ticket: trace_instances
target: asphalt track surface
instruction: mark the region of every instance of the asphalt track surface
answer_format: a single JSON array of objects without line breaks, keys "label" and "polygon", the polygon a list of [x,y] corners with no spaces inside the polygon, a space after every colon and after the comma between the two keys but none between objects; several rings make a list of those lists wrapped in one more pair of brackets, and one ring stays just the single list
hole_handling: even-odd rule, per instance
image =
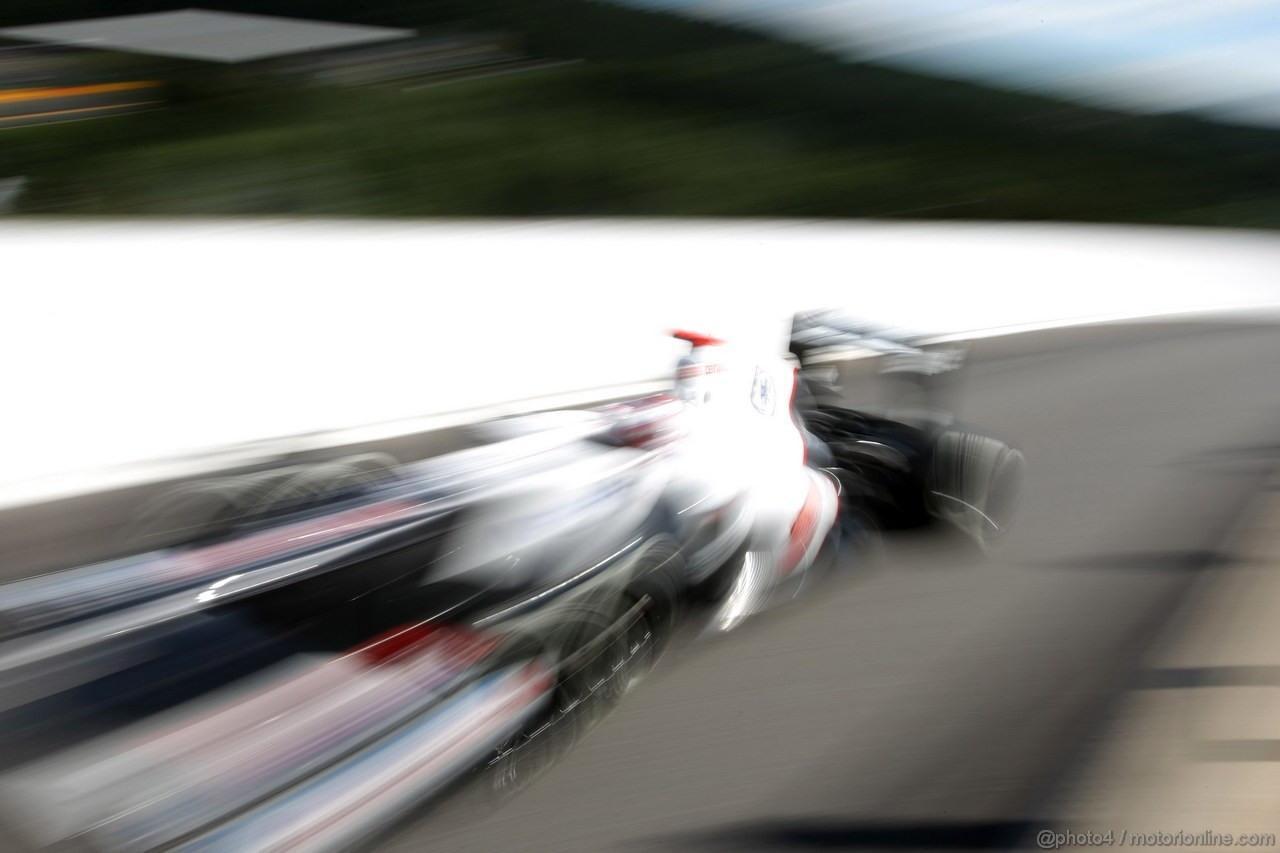
[{"label": "asphalt track surface", "polygon": [[[1135,679],[1134,664],[1177,607],[1191,604],[1196,582],[1215,567],[1215,550],[1263,483],[1280,449],[1280,328],[1245,324],[1157,324],[1057,331],[977,343],[955,396],[961,417],[1013,438],[1027,453],[1029,477],[1017,528],[985,556],[944,534],[894,534],[874,564],[846,566],[802,598],[712,642],[678,637],[656,669],[591,735],[529,790],[495,812],[471,788],[435,806],[378,843],[392,851],[870,850],[997,849],[1022,846],[1054,818],[1055,796],[1106,724],[1108,706]],[[10,578],[98,557],[123,547],[115,531],[147,488],[13,511],[0,517],[0,541]],[[408,438],[389,448],[406,460],[455,446],[458,435]],[[874,395],[864,377],[853,377],[859,394]]]}]

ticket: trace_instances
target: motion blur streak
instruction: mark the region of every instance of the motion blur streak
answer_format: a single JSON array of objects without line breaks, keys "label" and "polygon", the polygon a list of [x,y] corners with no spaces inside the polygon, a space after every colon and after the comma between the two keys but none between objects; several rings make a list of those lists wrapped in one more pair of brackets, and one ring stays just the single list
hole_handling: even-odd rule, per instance
[{"label": "motion blur streak", "polygon": [[79,0],[8,0],[0,17],[0,88],[105,85],[140,79],[164,81],[164,103],[144,113],[72,123],[37,122],[7,135],[1,175],[32,179],[14,207],[21,214],[444,217],[749,216],[1114,222],[1276,228],[1276,142],[1280,116],[1274,11],[1265,0],[1197,4],[1092,0],[724,0],[554,0],[372,0],[301,7],[286,0],[221,0],[215,9],[176,10],[159,0],[131,0],[127,10]]},{"label": "motion blur streak", "polygon": [[161,84],[154,81],[137,81],[132,82],[66,87],[19,89],[0,91],[0,104],[33,100],[41,100],[126,91],[155,87]]},{"label": "motion blur streak", "polygon": [[663,851],[1020,849],[1086,839],[1264,839],[1280,835],[1280,499],[1280,239],[1280,22],[1273,0],[580,0],[216,0],[209,9],[176,9],[161,0],[5,0],[0,7],[0,358],[0,845],[26,853],[209,851]]},{"label": "motion blur streak", "polygon": [[[30,817],[40,816],[47,842],[57,841],[61,833],[92,828],[92,833],[110,838],[113,849],[139,849],[169,843],[227,811],[235,811],[288,787],[318,766],[327,765],[434,704],[494,647],[483,640],[440,632],[386,662],[369,667],[357,653],[319,664],[298,660],[265,673],[224,695],[203,699],[108,738],[63,753],[37,767],[26,767],[10,784],[18,787],[14,796],[28,803]],[[546,681],[525,679],[538,692],[546,692]],[[527,700],[509,711],[528,712]],[[508,712],[504,725],[519,715]]]}]

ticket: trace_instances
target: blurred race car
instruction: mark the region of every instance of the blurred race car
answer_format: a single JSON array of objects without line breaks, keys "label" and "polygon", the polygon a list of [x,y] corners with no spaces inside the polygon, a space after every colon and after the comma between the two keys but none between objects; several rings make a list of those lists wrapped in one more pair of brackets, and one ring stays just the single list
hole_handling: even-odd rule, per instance
[{"label": "blurred race car", "polygon": [[[820,348],[873,340],[829,317],[797,319],[791,355],[754,349],[692,332],[675,333],[690,349],[678,362],[670,393],[581,412],[552,412],[480,425],[473,447],[407,466],[369,455],[183,485],[141,509],[139,536],[165,544],[140,555],[0,586],[0,819],[33,847],[104,850],[173,849],[345,849],[376,835],[420,803],[478,768],[500,800],[528,786],[646,672],[690,599],[709,603],[713,629],[725,631],[770,605],[789,599],[881,525],[942,517],[984,541],[1003,531],[1022,460],[1015,449],[931,411],[867,412],[816,399],[817,375],[804,364]],[[898,341],[886,350],[924,375],[940,362],[936,355]]]},{"label": "blurred race car", "polygon": [[[504,792],[518,789],[570,740],[646,671],[678,610],[684,574],[665,496],[665,441],[617,442],[609,419],[596,413],[564,413],[490,427],[479,446],[372,476],[366,464],[293,469],[180,488],[164,497],[191,524],[193,507],[217,508],[191,529],[191,543],[0,587],[1,821],[30,846],[95,849],[343,849],[366,838],[476,766],[489,767]],[[336,467],[363,474],[334,478]]]}]

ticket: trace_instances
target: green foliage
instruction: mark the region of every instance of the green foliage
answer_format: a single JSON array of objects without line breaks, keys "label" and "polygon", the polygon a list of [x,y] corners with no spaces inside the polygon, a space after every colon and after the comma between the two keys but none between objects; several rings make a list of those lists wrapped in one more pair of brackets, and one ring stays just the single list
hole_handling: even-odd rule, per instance
[{"label": "green foliage", "polygon": [[[579,65],[412,90],[400,83],[357,89],[300,89],[248,74],[193,65],[167,68],[175,103],[166,110],[118,118],[1,132],[0,175],[25,174],[33,180],[21,203],[27,212],[182,214],[285,214],[427,216],[551,215],[844,216],[1148,222],[1265,227],[1280,226],[1280,134],[1175,116],[1132,117],[1036,97],[834,59],[812,49],[729,28],[587,0],[373,0],[363,3],[266,1],[211,3],[214,8],[441,30],[516,32],[535,55],[587,60]],[[45,0],[10,3],[5,22],[152,10],[154,1]]]}]

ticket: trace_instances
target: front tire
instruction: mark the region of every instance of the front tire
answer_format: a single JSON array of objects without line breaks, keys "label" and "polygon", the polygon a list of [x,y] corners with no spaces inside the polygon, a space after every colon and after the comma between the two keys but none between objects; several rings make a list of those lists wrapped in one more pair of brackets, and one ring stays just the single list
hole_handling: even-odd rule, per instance
[{"label": "front tire", "polygon": [[547,713],[529,728],[498,747],[486,767],[490,793],[499,806],[520,793],[544,775],[613,710],[620,701],[638,685],[658,661],[679,619],[678,598],[672,576],[680,572],[678,549],[665,537],[658,537],[641,554],[626,591],[616,597],[612,608],[579,610],[568,630],[543,642],[524,640],[522,648],[542,648],[559,656],[561,672]]}]

